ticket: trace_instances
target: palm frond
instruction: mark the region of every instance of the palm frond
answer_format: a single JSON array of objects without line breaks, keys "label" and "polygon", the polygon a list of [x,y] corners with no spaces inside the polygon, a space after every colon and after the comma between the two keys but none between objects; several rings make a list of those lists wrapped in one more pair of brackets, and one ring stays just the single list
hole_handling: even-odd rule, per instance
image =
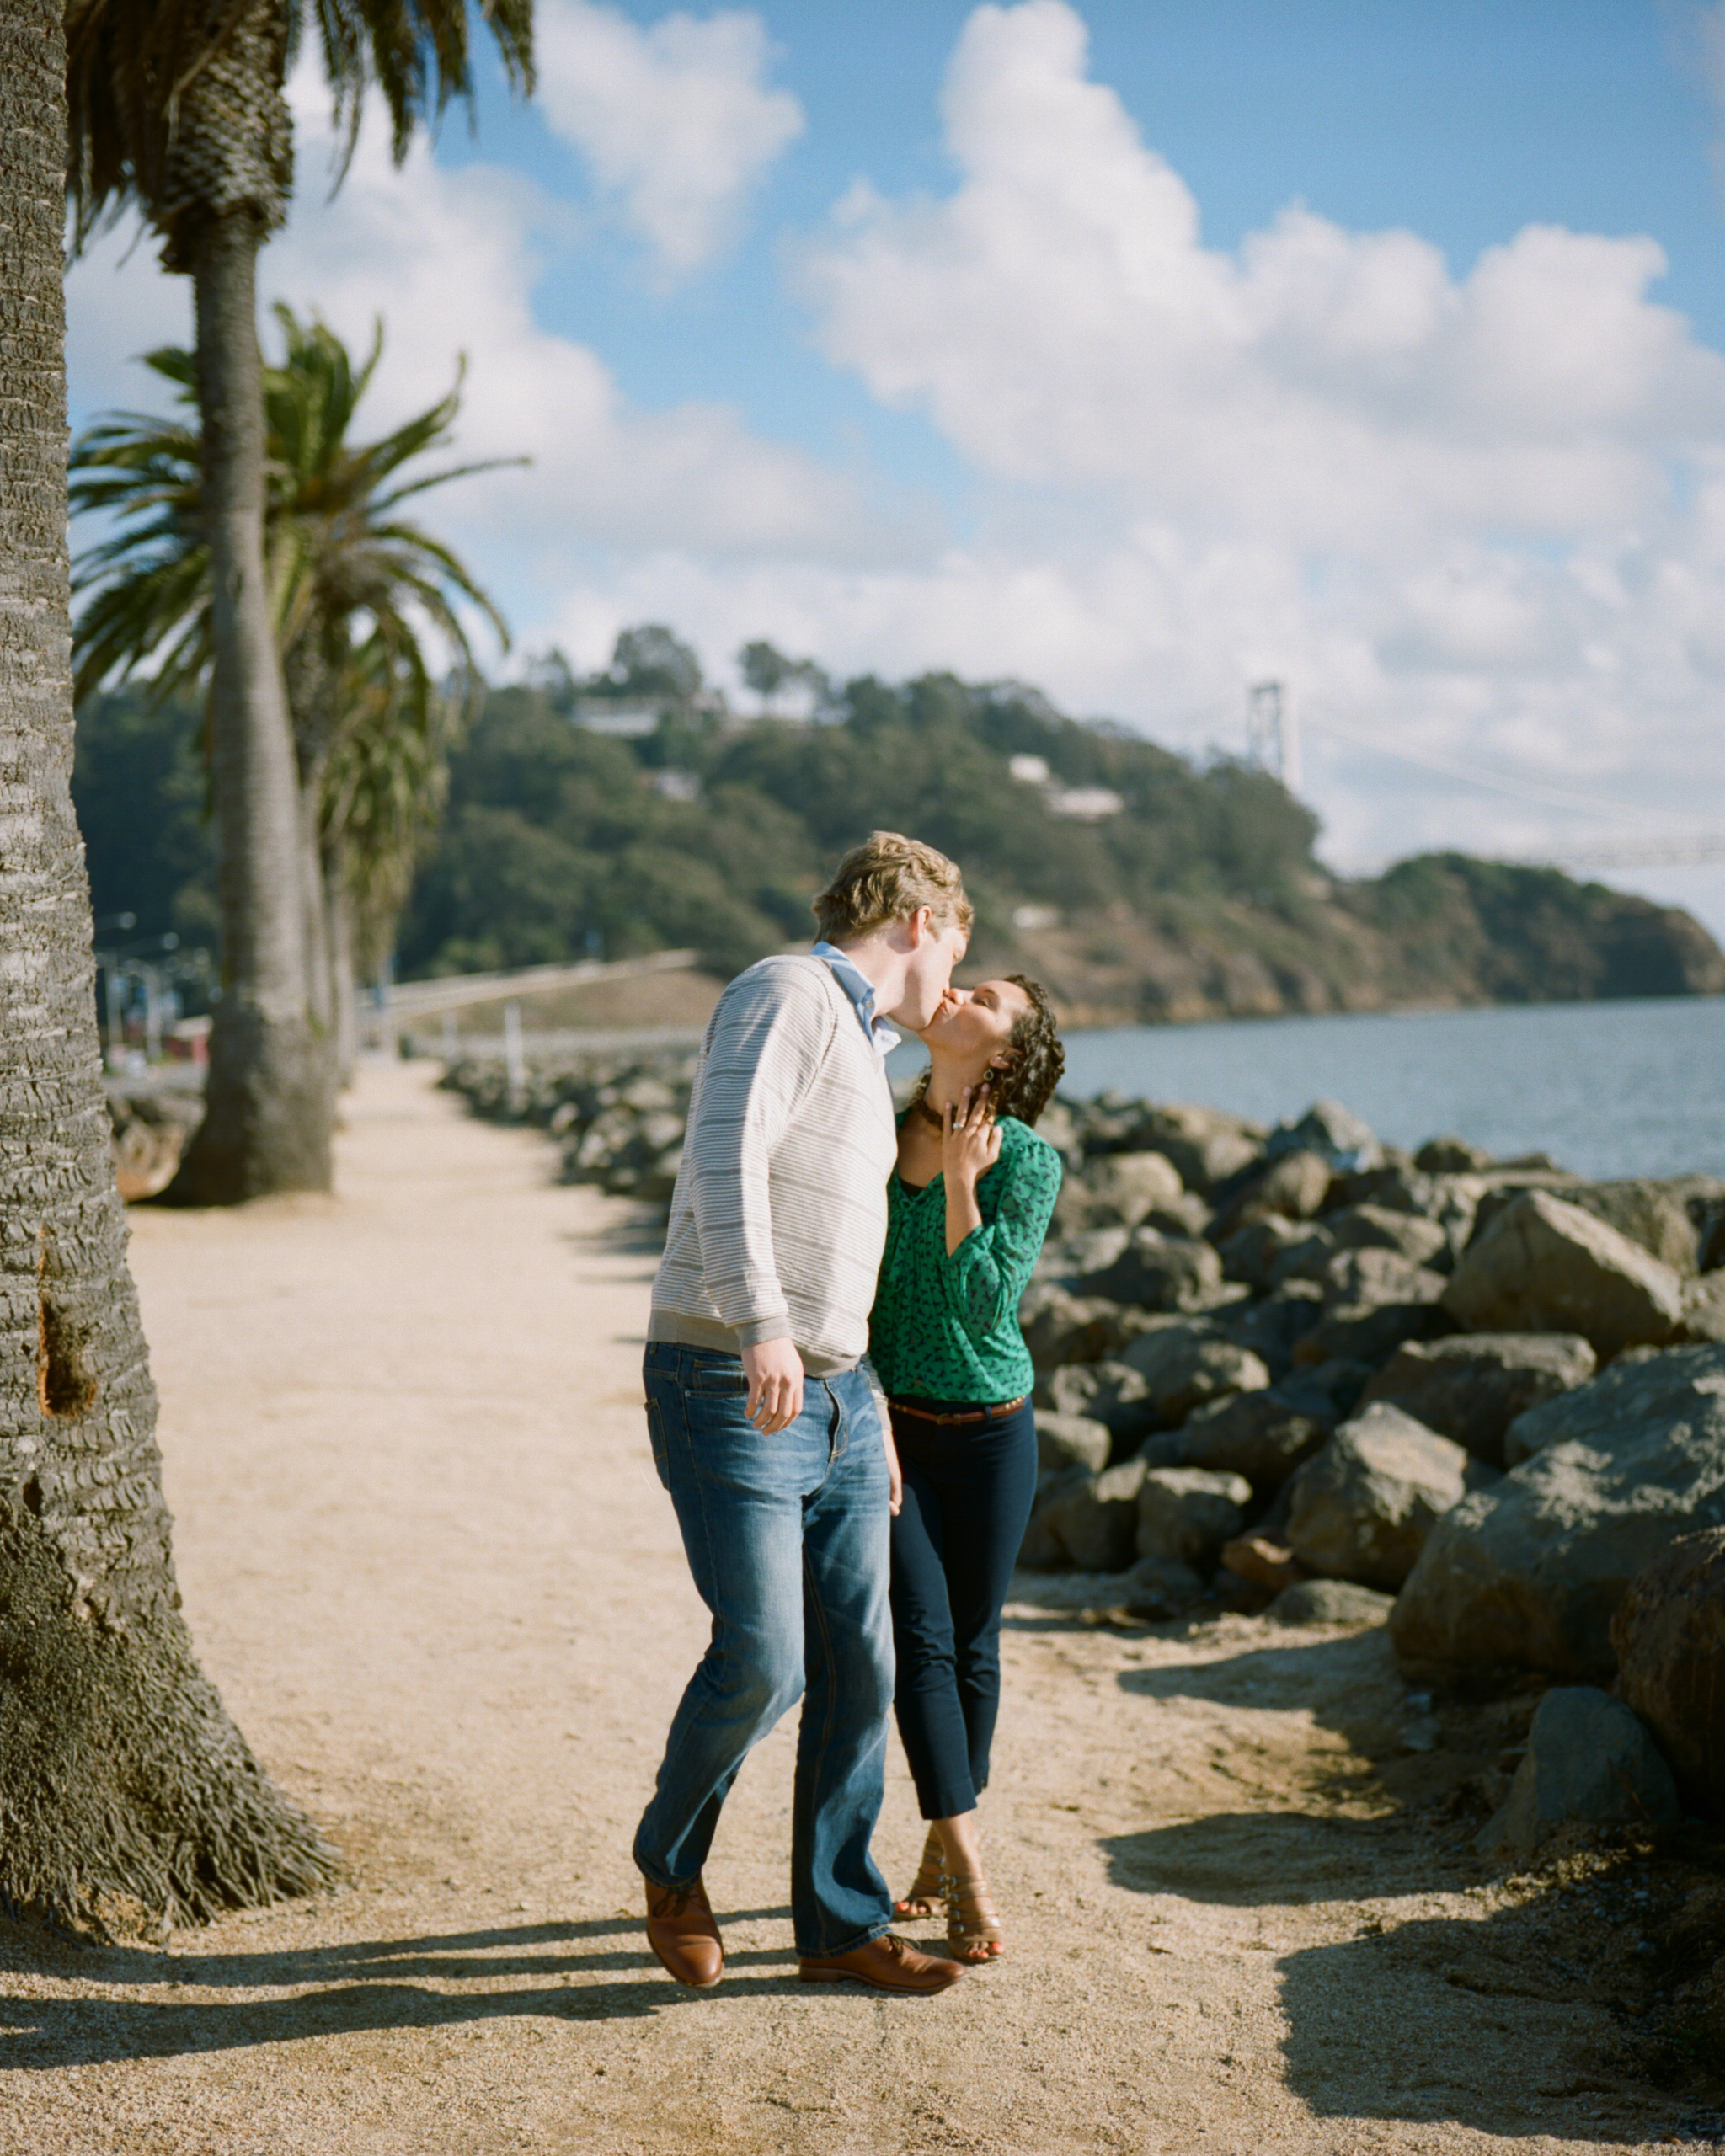
[{"label": "palm frond", "polygon": [[[459,414],[462,376],[435,403],[374,441],[351,440],[357,409],[384,353],[382,323],[359,365],[328,324],[276,307],[282,358],[264,370],[266,440],[265,563],[274,631],[284,659],[303,775],[317,777],[321,825],[333,855],[339,855],[364,939],[387,935],[444,799],[448,748],[480,676],[464,610],[477,611],[507,650],[510,631],[499,607],[449,544],[400,512],[400,504],[462,478],[526,460],[490,459],[412,472],[413,460],[450,441]],[[140,678],[156,698],[193,693],[206,686],[211,663],[208,549],[203,526],[201,435],[179,420],[135,413],[106,414],[80,433],[71,456],[70,497],[75,515],[113,520],[100,538],[76,557],[75,676],[80,697],[109,679]],[[168,346],[148,356],[152,367],[184,403],[195,396],[192,355]],[[462,693],[436,690],[425,643],[430,632],[452,657]]]},{"label": "palm frond", "polygon": [[499,469],[531,467],[533,459],[528,455],[489,458],[451,467],[436,473],[425,475],[376,499],[375,507],[380,510],[390,509],[403,500],[458,478]]},{"label": "palm frond", "polygon": [[[311,0],[327,80],[334,96],[337,132],[344,138],[337,185],[347,169],[356,142],[366,93],[374,84],[382,93],[391,118],[393,155],[399,164],[418,125],[435,128],[451,98],[471,101],[473,91],[466,0]],[[531,0],[482,0],[481,13],[490,28],[511,86],[520,93],[530,93],[534,83]]]}]

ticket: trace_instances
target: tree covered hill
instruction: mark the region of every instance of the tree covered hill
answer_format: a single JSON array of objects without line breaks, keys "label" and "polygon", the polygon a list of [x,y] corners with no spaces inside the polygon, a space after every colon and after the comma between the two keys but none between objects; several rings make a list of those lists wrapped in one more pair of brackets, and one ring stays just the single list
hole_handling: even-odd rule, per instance
[{"label": "tree covered hill", "polygon": [[1097,1022],[1379,1006],[1407,1001],[1529,1001],[1725,990],[1725,957],[1689,915],[1559,874],[1444,854],[1404,862],[1378,879],[1339,883],[1313,860],[1317,820],[1268,773],[1222,760],[1202,766],[1124,730],[1066,719],[1033,691],[933,675],[899,686],[863,678],[832,696],[821,721],[728,725],[684,696],[640,739],[611,739],[572,722],[569,691],[544,684],[494,691],[453,763],[450,808],[439,849],[419,877],[401,938],[403,970],[423,972],[530,963],[601,947],[611,956],[659,945],[692,944],[723,974],[809,931],[809,898],[844,847],[879,825],[915,832],[959,859],[979,907],[978,961],[1035,968],[1076,1018]]},{"label": "tree covered hill", "polygon": [[[811,932],[809,899],[842,849],[878,825],[915,832],[959,859],[979,908],[978,962],[1036,970],[1077,1022],[1119,1022],[1434,1002],[1518,1001],[1725,991],[1725,956],[1690,915],[1556,873],[1444,854],[1402,862],[1379,878],[1338,883],[1314,861],[1316,819],[1267,773],[1224,760],[1201,766],[1121,729],[1066,719],[1033,690],[933,675],[897,686],[868,677],[822,694],[819,718],[738,723],[702,697],[686,654],[663,632],[631,632],[610,675],[579,687],[554,665],[490,693],[451,760],[448,812],[402,921],[398,968],[405,975],[507,967],[690,944],[722,975]],[[186,750],[167,758],[134,706],[111,697],[85,713],[77,782],[100,911],[167,907],[161,926],[195,929],[204,903],[187,817]],[[153,783],[165,805],[146,846],[136,825],[139,787]],[[595,726],[644,708],[658,720],[633,739]]]}]

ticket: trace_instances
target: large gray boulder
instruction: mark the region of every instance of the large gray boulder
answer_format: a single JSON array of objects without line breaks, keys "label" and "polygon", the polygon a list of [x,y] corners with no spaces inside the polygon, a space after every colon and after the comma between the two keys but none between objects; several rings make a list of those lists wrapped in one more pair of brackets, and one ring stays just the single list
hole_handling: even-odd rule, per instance
[{"label": "large gray boulder", "polygon": [[1562,1827],[1578,1824],[1655,1828],[1675,1823],[1682,1814],[1673,1776],[1646,1730],[1630,1707],[1593,1686],[1556,1687],[1544,1694],[1534,1716],[1527,1748],[1504,1804],[1479,1833],[1475,1845],[1481,1854],[1531,1853]]},{"label": "large gray boulder", "polygon": [[1587,1383],[1560,1393],[1517,1417],[1506,1429],[1503,1444],[1506,1466],[1514,1468],[1554,1445],[1578,1442],[1609,1454],[1626,1442],[1638,1443],[1653,1427],[1707,1417],[1720,1406],[1720,1395],[1725,1392],[1725,1349],[1715,1343],[1658,1350],[1629,1350]]},{"label": "large gray boulder", "polygon": [[1148,1385],[1140,1373],[1117,1361],[1105,1360],[1097,1364],[1066,1365],[1039,1377],[1033,1396],[1038,1412],[1047,1409],[1056,1414],[1093,1420],[1105,1425],[1115,1440],[1129,1440],[1146,1435],[1157,1422]]},{"label": "large gray boulder", "polygon": [[1217,1328],[1227,1337],[1259,1356],[1269,1368],[1274,1380],[1286,1376],[1293,1368],[1295,1352],[1300,1339],[1317,1325],[1324,1314],[1321,1291],[1310,1283],[1291,1283],[1284,1289],[1258,1301],[1216,1314]]},{"label": "large gray boulder", "polygon": [[1033,1280],[1020,1300],[1017,1315],[1021,1332],[1033,1364],[1039,1369],[1057,1367],[1065,1362],[1099,1360],[1107,1353],[1102,1316],[1117,1307],[1100,1298],[1080,1298],[1052,1280]]},{"label": "large gray boulder", "polygon": [[1725,1342],[1725,1271],[1714,1269],[1704,1273],[1699,1278],[1685,1282],[1683,1315],[1679,1329],[1679,1337],[1687,1342]]},{"label": "large gray boulder", "polygon": [[1017,1556],[1017,1565],[1035,1571],[1055,1571],[1065,1568],[1070,1562],[1064,1545],[1048,1527],[1046,1515],[1054,1497],[1092,1479],[1089,1469],[1073,1465],[1039,1474],[1035,1503]]},{"label": "large gray boulder", "polygon": [[1155,1321],[1147,1313],[1102,1297],[1075,1295],[1055,1281],[1034,1281],[1020,1302],[1019,1315],[1021,1331],[1036,1368],[1046,1370],[1069,1363],[1100,1361],[1118,1355],[1122,1348]]},{"label": "large gray boulder", "polygon": [[1455,1321],[1439,1300],[1339,1305],[1326,1310],[1317,1323],[1297,1339],[1291,1357],[1296,1368],[1311,1367],[1340,1358],[1374,1367],[1386,1361],[1406,1342],[1430,1340],[1449,1335],[1455,1330]]},{"label": "large gray boulder", "polygon": [[1264,1147],[1267,1157],[1273,1161],[1300,1150],[1319,1155],[1332,1172],[1359,1173],[1379,1167],[1385,1159],[1383,1148],[1368,1124],[1340,1103],[1320,1098],[1296,1121],[1281,1125],[1271,1132]]},{"label": "large gray boulder", "polygon": [[1392,1597],[1354,1582],[1322,1578],[1299,1582],[1282,1590],[1263,1614],[1271,1620],[1287,1626],[1328,1625],[1372,1626],[1384,1624],[1393,1605]]},{"label": "large gray boulder", "polygon": [[1186,1195],[1179,1172],[1164,1154],[1158,1151],[1109,1153],[1086,1164],[1081,1176],[1066,1177],[1056,1203],[1055,1225],[1063,1233],[1115,1225],[1135,1228],[1159,1207],[1177,1203]]},{"label": "large gray boulder", "polygon": [[1270,1291],[1273,1274],[1285,1253],[1303,1246],[1313,1232],[1308,1225],[1271,1214],[1252,1220],[1228,1235],[1218,1246],[1226,1279],[1243,1283],[1258,1294]]},{"label": "large gray boulder", "polygon": [[1307,1219],[1315,1216],[1323,1205],[1330,1188],[1331,1170],[1327,1161],[1316,1151],[1300,1150],[1288,1153],[1263,1167],[1256,1169],[1214,1194],[1220,1210],[1210,1232],[1218,1243],[1251,1221],[1273,1214],[1292,1219]]},{"label": "large gray boulder", "polygon": [[1200,1325],[1171,1325],[1140,1335],[1121,1353],[1121,1364],[1141,1376],[1154,1421],[1167,1428],[1182,1424],[1196,1408],[1222,1396],[1268,1388],[1271,1373],[1260,1357]]},{"label": "large gray boulder", "polygon": [[1418,1170],[1433,1176],[1451,1175],[1488,1169],[1492,1164],[1492,1156],[1487,1150],[1463,1139],[1450,1135],[1440,1135],[1427,1141],[1415,1153],[1413,1164]]},{"label": "large gray boulder", "polygon": [[1394,1249],[1380,1246],[1333,1249],[1311,1276],[1324,1294],[1327,1308],[1369,1309],[1394,1305],[1437,1303],[1448,1285],[1445,1275],[1419,1265]]},{"label": "large gray boulder", "polygon": [[1618,1692],[1653,1732],[1693,1807],[1715,1819],[1725,1819],[1725,1528],[1678,1538],[1632,1582],[1611,1623],[1611,1640],[1618,1658]]},{"label": "large gray boulder", "polygon": [[1045,1241],[1033,1274],[1033,1283],[1053,1282],[1071,1289],[1077,1280],[1108,1265],[1125,1247],[1133,1231],[1119,1225],[1085,1230],[1069,1235],[1053,1235]]},{"label": "large gray boulder", "polygon": [[1675,1536],[1725,1524],[1725,1346],[1685,1347],[1616,1363],[1591,1383],[1528,1412],[1506,1433],[1506,1456],[1519,1457],[1524,1438],[1530,1453],[1492,1487],[1471,1493],[1435,1526],[1402,1592],[1391,1626],[1398,1654],[1413,1663],[1525,1666],[1583,1678],[1611,1672],[1615,1659],[1608,1628],[1629,1583]]},{"label": "large gray boulder", "polygon": [[1593,1214],[1682,1275],[1696,1270],[1697,1230],[1684,1201],[1687,1187],[1706,1178],[1685,1178],[1672,1182],[1639,1178],[1583,1185],[1564,1193],[1564,1200]]},{"label": "large gray boulder", "polygon": [[1426,1267],[1448,1251],[1450,1238],[1440,1222],[1416,1214],[1365,1202],[1335,1211],[1326,1217],[1323,1223],[1338,1249],[1381,1248],[1394,1251],[1416,1266]]},{"label": "large gray boulder", "polygon": [[1041,1508],[1034,1524],[1044,1529],[1075,1566],[1085,1571],[1119,1572],[1131,1566],[1136,1556],[1138,1496],[1148,1469],[1143,1460],[1132,1460],[1060,1489]]},{"label": "large gray boulder", "polygon": [[1113,1262],[1082,1277],[1078,1283],[1081,1292],[1156,1312],[1198,1311],[1218,1301],[1222,1287],[1221,1263],[1216,1250],[1207,1241],[1198,1238],[1169,1237],[1153,1229],[1144,1227],[1135,1230],[1124,1248]]},{"label": "large gray boulder", "polygon": [[1269,1388],[1238,1392],[1194,1409],[1183,1425],[1183,1461],[1189,1465],[1242,1476],[1261,1495],[1274,1492],[1326,1442],[1338,1420],[1329,1398],[1311,1383],[1291,1380]]},{"label": "large gray boulder", "polygon": [[[1335,1239],[1323,1223],[1308,1222],[1282,1248],[1269,1267],[1267,1287],[1271,1293],[1295,1280],[1316,1283],[1336,1249]],[[1250,1227],[1230,1238],[1229,1248],[1252,1230]],[[1253,1228],[1265,1224],[1253,1223]]]},{"label": "large gray boulder", "polygon": [[1297,1560],[1311,1572],[1386,1589],[1401,1587],[1436,1522],[1477,1484],[1485,1470],[1460,1446],[1429,1430],[1398,1410],[1381,1403],[1341,1426],[1327,1445],[1293,1478],[1286,1539]]},{"label": "large gray boulder", "polygon": [[1137,1551],[1141,1558],[1164,1560],[1206,1572],[1213,1568],[1223,1544],[1242,1531],[1252,1487],[1242,1476],[1184,1466],[1148,1468],[1138,1492]]},{"label": "large gray boulder", "polygon": [[1493,1466],[1503,1467],[1504,1433],[1518,1416],[1588,1381],[1594,1374],[1597,1361],[1591,1346],[1578,1334],[1462,1334],[1436,1341],[1405,1342],[1368,1383],[1361,1397],[1362,1406],[1379,1401],[1395,1406]]},{"label": "large gray boulder", "polygon": [[1140,1225],[1153,1227],[1166,1235],[1175,1237],[1204,1236],[1213,1216],[1213,1209],[1199,1194],[1188,1191],[1156,1204],[1149,1210]]},{"label": "large gray boulder", "polygon": [[1580,1333],[1603,1355],[1639,1343],[1662,1343],[1671,1337],[1682,1315],[1681,1279],[1673,1269],[1581,1207],[1541,1191],[1525,1191],[1511,1202],[1471,1244],[1444,1292],[1443,1305],[1466,1329],[1481,1331],[1557,1331]]},{"label": "large gray boulder", "polygon": [[1039,1473],[1063,1470],[1078,1465],[1092,1473],[1100,1472],[1108,1464],[1114,1440],[1106,1424],[1085,1416],[1039,1411],[1035,1416]]},{"label": "large gray boulder", "polygon": [[[1470,1173],[1431,1175],[1398,1162],[1366,1175],[1336,1178],[1331,1186],[1330,1205],[1347,1210],[1368,1205],[1375,1213],[1392,1213],[1422,1219],[1443,1230],[1445,1249],[1426,1261],[1439,1269],[1448,1269],[1474,1234],[1480,1203],[1489,1186],[1484,1178]],[[1326,1219],[1332,1220],[1338,1216],[1333,1210]]]},{"label": "large gray boulder", "polygon": [[1198,1106],[1167,1104],[1153,1108],[1135,1124],[1130,1136],[1134,1145],[1156,1150],[1171,1160],[1188,1189],[1208,1197],[1215,1187],[1250,1164],[1261,1152],[1263,1127],[1224,1111]]}]

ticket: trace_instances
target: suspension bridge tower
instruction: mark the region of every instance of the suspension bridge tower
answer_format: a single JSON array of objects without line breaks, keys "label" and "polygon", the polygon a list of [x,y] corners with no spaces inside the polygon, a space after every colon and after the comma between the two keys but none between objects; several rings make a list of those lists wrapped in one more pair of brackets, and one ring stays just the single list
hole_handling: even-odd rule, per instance
[{"label": "suspension bridge tower", "polygon": [[1270,771],[1290,792],[1298,792],[1302,781],[1297,723],[1290,700],[1281,680],[1267,680],[1249,685],[1247,695],[1247,762],[1254,767]]}]

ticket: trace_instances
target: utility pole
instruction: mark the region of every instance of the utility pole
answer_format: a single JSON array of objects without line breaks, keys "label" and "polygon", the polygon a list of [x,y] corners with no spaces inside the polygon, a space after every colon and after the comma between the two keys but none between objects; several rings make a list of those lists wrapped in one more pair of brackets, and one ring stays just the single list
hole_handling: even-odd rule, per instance
[{"label": "utility pole", "polygon": [[526,1071],[520,1001],[512,998],[505,1004],[503,1017],[505,1059],[510,1109],[514,1113],[519,1113],[524,1102],[526,1090]]},{"label": "utility pole", "polygon": [[1282,680],[1268,680],[1249,685],[1247,711],[1247,762],[1254,767],[1270,771],[1290,792],[1298,793],[1302,782],[1297,723]]},{"label": "utility pole", "polygon": [[147,1063],[152,1066],[159,1063],[162,1058],[163,998],[163,979],[160,969],[155,964],[143,963],[140,967],[145,993],[145,1054]]}]

